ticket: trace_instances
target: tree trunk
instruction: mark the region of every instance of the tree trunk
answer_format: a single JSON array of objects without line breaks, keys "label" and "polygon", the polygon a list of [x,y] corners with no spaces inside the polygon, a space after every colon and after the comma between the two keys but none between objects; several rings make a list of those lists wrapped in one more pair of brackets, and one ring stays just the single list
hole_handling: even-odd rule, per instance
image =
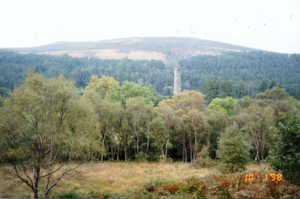
[{"label": "tree trunk", "polygon": [[147,144],[147,153],[149,148],[149,144],[150,140],[149,142],[150,138],[149,140],[149,135],[148,133]]},{"label": "tree trunk", "polygon": [[195,137],[195,145],[193,157],[193,161],[195,161],[196,157],[197,148],[197,144],[196,131],[194,131]]},{"label": "tree trunk", "polygon": [[207,145],[209,149],[210,147],[210,134],[212,133],[208,132],[208,135],[206,139]]},{"label": "tree trunk", "polygon": [[125,141],[124,153],[125,157],[125,163],[127,160],[127,152],[126,154],[127,150],[127,145]]},{"label": "tree trunk", "polygon": [[129,157],[130,159],[130,153],[131,155],[130,149],[130,145],[129,148],[127,161]]},{"label": "tree trunk", "polygon": [[33,188],[34,188],[33,190],[34,194],[34,198],[38,198],[38,194],[39,178],[40,170],[39,165],[37,166],[34,165],[33,168]]},{"label": "tree trunk", "polygon": [[186,146],[184,146],[185,154],[185,163],[187,163],[187,151]]},{"label": "tree trunk", "polygon": [[148,118],[147,127],[147,133],[148,135],[147,140],[148,138],[147,143],[147,151],[148,153],[150,139],[150,117]]},{"label": "tree trunk", "polygon": [[103,148],[105,145],[105,139],[108,129],[108,118],[107,121],[106,129],[103,139],[102,153],[101,156],[101,164],[103,161],[104,152]]},{"label": "tree trunk", "polygon": [[183,146],[182,150],[183,148],[182,155],[182,162],[184,163],[185,154],[184,153],[184,144],[183,142]]},{"label": "tree trunk", "polygon": [[118,145],[117,152],[117,160],[119,160],[119,147]]},{"label": "tree trunk", "polygon": [[259,161],[259,149],[260,148],[256,147],[257,151],[256,154],[255,161]]},{"label": "tree trunk", "polygon": [[169,140],[169,131],[167,129],[167,137],[165,149],[166,150],[165,155],[167,159],[167,148]]},{"label": "tree trunk", "polygon": [[114,158],[114,149],[112,141],[111,142],[111,159],[113,162]]},{"label": "tree trunk", "polygon": [[191,164],[193,162],[192,153],[193,153],[191,140],[189,141],[190,147],[190,154]]},{"label": "tree trunk", "polygon": [[138,136],[137,134],[137,155],[139,152],[139,143],[138,145],[139,141]]},{"label": "tree trunk", "polygon": [[93,167],[93,151],[92,153],[92,169]]},{"label": "tree trunk", "polygon": [[165,150],[166,152],[165,153],[166,158],[167,156],[167,147],[169,139],[169,137],[166,142]]}]

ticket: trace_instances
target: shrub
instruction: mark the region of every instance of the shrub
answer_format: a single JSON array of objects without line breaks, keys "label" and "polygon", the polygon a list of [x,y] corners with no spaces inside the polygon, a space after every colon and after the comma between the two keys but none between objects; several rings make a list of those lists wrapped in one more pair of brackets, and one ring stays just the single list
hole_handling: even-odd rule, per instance
[{"label": "shrub", "polygon": [[209,168],[217,166],[219,164],[215,161],[214,161],[209,157],[205,158],[198,158],[194,161],[193,166],[194,168],[198,169],[205,168]]},{"label": "shrub", "polygon": [[140,152],[138,153],[140,154],[136,154],[135,157],[137,162],[147,162],[148,155],[146,153]]},{"label": "shrub", "polygon": [[148,157],[148,161],[152,161],[155,162],[159,159],[159,155],[157,154],[152,153],[154,152],[149,152]]}]

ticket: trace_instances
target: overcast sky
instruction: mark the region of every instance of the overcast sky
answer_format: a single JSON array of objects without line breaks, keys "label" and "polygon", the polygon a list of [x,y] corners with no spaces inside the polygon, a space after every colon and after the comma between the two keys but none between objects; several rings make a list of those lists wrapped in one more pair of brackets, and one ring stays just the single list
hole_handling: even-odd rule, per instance
[{"label": "overcast sky", "polygon": [[131,37],[166,36],[191,37],[211,40],[276,52],[287,53],[300,53],[300,0],[180,0],[63,0],[0,0],[0,48],[7,47],[32,47],[60,41],[95,41]]}]

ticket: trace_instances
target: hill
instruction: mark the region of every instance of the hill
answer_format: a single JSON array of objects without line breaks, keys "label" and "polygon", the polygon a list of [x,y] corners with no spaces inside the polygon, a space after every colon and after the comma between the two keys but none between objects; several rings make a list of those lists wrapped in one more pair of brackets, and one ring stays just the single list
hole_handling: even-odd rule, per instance
[{"label": "hill", "polygon": [[32,53],[39,54],[58,55],[67,54],[73,57],[96,57],[102,59],[121,59],[126,58],[134,60],[161,60],[167,65],[171,65],[179,59],[187,59],[193,56],[202,55],[219,55],[223,52],[233,51],[237,52],[246,51],[251,51],[258,50],[245,47],[233,45],[225,43],[201,39],[182,37],[141,37],[139,38],[127,38],[108,40],[93,42],[58,42],[42,46],[29,48],[14,48],[13,50],[22,53]]},{"label": "hill", "polygon": [[[92,75],[96,75],[100,77],[103,75],[114,77],[120,84],[124,81],[141,82],[145,85],[151,85],[153,89],[162,95],[168,96],[172,94],[174,81],[173,76],[174,71],[172,65],[168,66],[159,60],[133,60],[125,58],[119,60],[115,59],[83,58],[72,57],[65,54],[57,56],[50,55],[20,54],[12,51],[0,50],[0,95],[14,89],[14,87],[18,87],[20,81],[24,80],[27,72],[30,68],[47,77],[56,77],[61,74],[68,79],[72,79],[76,82],[76,86],[80,88],[84,88]],[[299,77],[300,71],[300,55],[296,54],[290,55],[258,51],[251,52],[223,52],[218,56],[207,55],[195,56],[188,59],[183,59],[179,60],[182,70],[182,90],[202,90],[204,83],[215,78],[219,78],[220,83],[226,79],[231,80],[234,87],[237,88],[238,82],[243,79],[247,92],[251,87],[253,95],[257,91],[261,81],[265,81],[268,85],[273,80],[279,85],[286,89],[289,94],[300,100],[300,81]]]}]

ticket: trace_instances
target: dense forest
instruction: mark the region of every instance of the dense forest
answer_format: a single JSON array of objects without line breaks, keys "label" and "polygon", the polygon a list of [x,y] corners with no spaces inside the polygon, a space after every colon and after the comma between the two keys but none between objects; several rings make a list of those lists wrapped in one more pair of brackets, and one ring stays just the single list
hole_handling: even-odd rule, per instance
[{"label": "dense forest", "polygon": [[[149,61],[145,60],[135,61],[127,59],[117,60],[103,60],[96,58],[74,58],[67,55],[58,56],[27,54],[20,54],[10,51],[2,50],[0,53],[0,91],[3,96],[9,91],[6,89],[12,90],[19,85],[20,80],[24,80],[26,74],[30,68],[47,77],[57,77],[61,74],[68,79],[74,80],[78,88],[84,88],[92,75],[100,77],[103,75],[113,77],[119,82],[128,81],[137,83],[139,82],[145,85],[151,85],[153,89],[161,95],[168,96],[172,95],[173,89],[173,68],[166,67],[162,61],[157,61],[153,60]],[[240,81],[243,81],[245,89],[245,95],[251,95],[253,98],[256,93],[266,90],[260,90],[259,87],[262,82],[270,86],[272,80],[280,87],[284,88],[289,94],[300,100],[300,80],[299,76],[300,72],[300,55],[295,54],[289,55],[256,51],[257,52],[231,52],[223,53],[219,56],[206,55],[193,57],[185,60],[179,60],[182,70],[182,90],[193,90],[200,91],[207,95],[205,84],[217,77],[220,85],[226,81],[230,80],[235,94],[231,97],[238,97],[238,85]]]},{"label": "dense forest", "polygon": [[[299,78],[299,55],[277,55],[288,63],[279,66],[279,60],[272,62],[273,55],[260,53],[224,54],[218,57],[204,56],[180,61],[184,77],[191,76],[190,83],[183,83],[189,89],[172,96],[173,70],[164,66],[162,61],[102,60],[93,58],[73,58],[68,56],[22,55],[12,52],[2,51],[0,55],[1,85],[0,108],[0,163],[11,166],[16,177],[32,189],[35,199],[39,196],[39,183],[44,185],[44,197],[48,197],[51,189],[68,173],[87,161],[98,162],[118,160],[143,162],[148,161],[172,162],[177,161],[201,165],[221,165],[220,170],[225,173],[244,171],[246,163],[252,160],[258,162],[268,160],[273,168],[277,170],[283,169],[283,176],[291,182],[299,185],[299,171],[293,168],[299,168],[299,125],[300,102],[288,93],[284,88],[299,88]],[[263,58],[267,61],[250,67],[243,66],[241,70],[232,62],[221,64],[225,71],[237,67],[229,74],[225,72],[219,78],[217,66],[221,60],[232,59],[246,60],[242,55],[249,58],[248,64],[256,63],[252,58]],[[243,70],[255,75],[248,75],[249,79],[243,79]],[[192,78],[196,74],[199,79],[208,72],[212,75],[203,76],[202,82]],[[202,64],[205,60],[211,60],[212,66]],[[202,92],[191,90],[198,87]],[[157,91],[161,94],[171,97],[158,95]],[[254,84],[247,84],[250,80]]]}]

